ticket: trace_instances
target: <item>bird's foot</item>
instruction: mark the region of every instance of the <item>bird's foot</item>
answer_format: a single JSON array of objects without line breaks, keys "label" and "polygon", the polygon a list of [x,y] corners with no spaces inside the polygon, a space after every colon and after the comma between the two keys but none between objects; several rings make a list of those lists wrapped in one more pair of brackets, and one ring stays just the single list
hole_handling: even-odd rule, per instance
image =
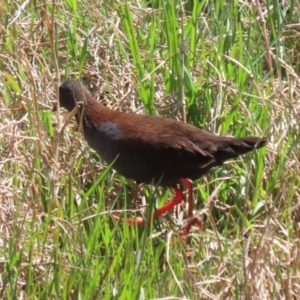
[{"label": "bird's foot", "polygon": [[197,216],[193,216],[186,220],[184,226],[183,225],[183,230],[180,234],[180,235],[182,238],[186,238],[189,234],[190,231],[193,226],[197,227],[203,232],[205,232],[205,224],[202,222],[201,222]]},{"label": "bird's foot", "polygon": [[129,224],[135,224],[139,226],[143,224],[144,222],[144,220],[140,217],[134,218],[136,219],[130,219],[132,218],[127,219],[121,218],[115,215],[113,215],[114,220],[119,221],[121,220],[124,221]]}]

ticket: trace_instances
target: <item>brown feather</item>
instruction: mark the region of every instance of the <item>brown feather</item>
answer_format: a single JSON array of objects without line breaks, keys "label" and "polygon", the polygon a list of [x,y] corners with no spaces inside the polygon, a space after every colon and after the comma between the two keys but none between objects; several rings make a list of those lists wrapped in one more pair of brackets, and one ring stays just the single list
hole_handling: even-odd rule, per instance
[{"label": "brown feather", "polygon": [[237,138],[229,137],[221,137],[217,135],[178,121],[161,117],[125,113],[109,109],[97,102],[80,82],[76,80],[72,80],[60,85],[60,105],[70,111],[74,109],[75,105],[79,104],[80,108],[76,118],[79,124],[82,115],[84,135],[89,145],[105,160],[110,163],[117,157],[113,168],[122,175],[140,182],[150,183],[154,180],[162,185],[172,186],[178,183],[181,178],[197,179],[206,173],[212,168],[221,165],[227,160],[265,146],[267,142],[266,138],[252,137]]}]

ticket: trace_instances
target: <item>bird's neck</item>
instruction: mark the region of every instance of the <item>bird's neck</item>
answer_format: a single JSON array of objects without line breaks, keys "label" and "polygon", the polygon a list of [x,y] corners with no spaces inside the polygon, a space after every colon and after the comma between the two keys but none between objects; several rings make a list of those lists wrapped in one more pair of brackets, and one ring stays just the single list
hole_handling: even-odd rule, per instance
[{"label": "bird's neck", "polygon": [[85,105],[81,105],[79,108],[78,112],[75,117],[78,124],[78,125],[82,124],[84,130],[85,129],[90,129],[96,125],[94,124],[101,124],[101,123],[106,121],[107,117],[109,117],[111,113],[114,113],[114,111],[108,108],[107,108],[100,103],[98,102],[94,99],[89,99]]}]

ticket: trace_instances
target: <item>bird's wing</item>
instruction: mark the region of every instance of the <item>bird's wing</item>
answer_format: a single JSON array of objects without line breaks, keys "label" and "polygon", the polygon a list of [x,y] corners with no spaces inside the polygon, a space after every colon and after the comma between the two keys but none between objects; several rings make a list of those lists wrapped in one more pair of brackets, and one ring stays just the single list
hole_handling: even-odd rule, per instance
[{"label": "bird's wing", "polygon": [[213,142],[216,138],[216,135],[187,124],[171,119],[143,115],[123,114],[123,121],[121,124],[121,133],[119,137],[120,141],[125,140],[131,143],[142,144],[146,145],[151,148],[152,147],[177,151],[183,156],[183,153],[200,156],[209,159],[213,158],[213,152],[215,151]]}]

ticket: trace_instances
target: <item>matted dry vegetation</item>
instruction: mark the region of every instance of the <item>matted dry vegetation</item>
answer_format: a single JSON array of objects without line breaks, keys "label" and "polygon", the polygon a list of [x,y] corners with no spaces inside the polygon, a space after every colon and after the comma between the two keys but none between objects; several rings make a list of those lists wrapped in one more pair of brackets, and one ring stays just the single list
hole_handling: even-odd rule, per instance
[{"label": "matted dry vegetation", "polygon": [[[300,292],[300,154],[299,139],[300,101],[299,53],[300,33],[298,1],[283,4],[258,2],[199,2],[194,10],[181,13],[183,5],[174,1],[157,1],[157,6],[147,7],[143,2],[91,1],[61,1],[48,3],[36,1],[4,1],[0,5],[0,115],[0,299],[252,299],[298,299]],[[206,215],[206,233],[195,229],[186,243],[177,236],[185,210],[184,205],[174,213],[160,219],[160,224],[139,229],[111,221],[110,210],[149,213],[145,207],[146,201],[159,206],[172,196],[170,190],[138,185],[116,174],[87,146],[74,121],[70,121],[64,111],[52,112],[52,107],[57,101],[59,85],[68,78],[81,78],[97,100],[114,109],[138,113],[149,113],[180,119],[220,134],[268,136],[268,147],[219,168],[196,183],[195,194],[199,216]],[[215,200],[211,206],[207,204],[215,190]]]}]

